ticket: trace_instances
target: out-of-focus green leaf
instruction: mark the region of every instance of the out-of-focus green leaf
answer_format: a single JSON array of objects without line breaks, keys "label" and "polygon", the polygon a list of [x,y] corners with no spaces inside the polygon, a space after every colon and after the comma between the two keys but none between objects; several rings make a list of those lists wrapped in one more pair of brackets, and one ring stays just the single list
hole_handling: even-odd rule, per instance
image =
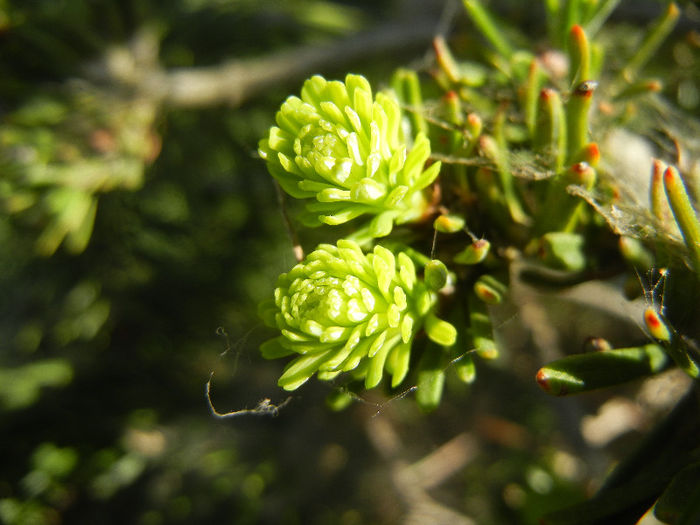
[{"label": "out-of-focus green leaf", "polygon": [[70,383],[73,377],[73,368],[66,359],[48,359],[41,361],[36,361],[19,367],[9,368],[0,368],[0,403],[7,409],[16,410],[28,407],[38,400],[42,387],[62,387]]}]

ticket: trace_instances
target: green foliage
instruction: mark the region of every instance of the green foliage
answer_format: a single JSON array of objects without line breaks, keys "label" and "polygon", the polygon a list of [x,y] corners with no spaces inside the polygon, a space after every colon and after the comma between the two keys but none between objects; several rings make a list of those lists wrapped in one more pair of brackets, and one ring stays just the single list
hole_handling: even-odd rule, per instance
[{"label": "green foliage", "polygon": [[0,398],[4,409],[21,409],[32,405],[39,399],[42,387],[59,387],[67,385],[71,382],[73,374],[70,364],[65,359],[48,359],[41,361],[37,361],[14,368],[0,369]]},{"label": "green foliage", "polygon": [[[634,431],[602,450],[578,432],[605,399],[634,396],[641,379],[625,387],[616,383],[651,374],[644,387],[675,366],[697,376],[698,357],[697,159],[697,37],[685,31],[689,18],[670,4],[646,33],[637,27],[638,2],[599,1],[546,1],[538,12],[529,2],[465,0],[449,25],[455,32],[433,41],[434,55],[414,61],[429,43],[418,40],[434,14],[434,2],[308,0],[148,0],[8,0],[0,3],[0,210],[0,426],[0,521],[10,524],[101,523],[343,523],[397,523],[438,511],[449,500],[480,524],[537,523],[545,512],[584,500],[592,486],[604,486],[593,500],[548,516],[552,524],[625,516],[632,523],[656,501],[656,516],[672,524],[696,520],[698,408],[689,395],[636,453],[627,445],[661,416],[647,413]],[[568,352],[579,352],[579,339],[598,332],[578,298],[571,317],[558,301],[582,284],[612,277],[625,280],[630,296],[646,287],[639,314],[654,344],[626,319],[603,315],[616,328],[603,352],[562,356],[546,343],[557,330]],[[650,208],[632,196],[639,183],[624,179],[621,159],[603,143],[621,128],[640,134],[655,145]],[[572,377],[582,396],[549,399],[532,379],[539,367]],[[295,263],[279,218],[287,207],[307,257]],[[293,360],[286,372],[254,353],[261,344]],[[281,404],[274,384],[281,373],[288,388],[316,374]],[[280,271],[300,279],[280,278],[280,297],[295,297],[297,309],[269,299]],[[330,168],[329,151],[352,165],[344,182]],[[375,312],[352,294],[355,278],[371,293]],[[547,320],[527,334],[511,328],[544,312]],[[194,84],[211,97],[195,104],[182,95]],[[245,417],[211,417],[212,409],[244,408]],[[259,300],[274,329],[267,334],[254,313]],[[684,382],[674,375],[655,395],[663,398]],[[288,195],[278,201],[266,164]],[[350,346],[354,361],[332,366]],[[619,465],[603,485],[611,458]],[[299,358],[315,361],[299,373]],[[568,315],[562,327],[554,328],[557,315]],[[319,409],[325,396],[329,407],[346,415]],[[617,6],[614,24],[602,24]]]},{"label": "green foliage", "polygon": [[[424,222],[432,216],[435,234],[476,230],[482,237],[500,239],[501,252],[521,250],[517,256],[538,262],[546,268],[586,278],[585,270],[607,265],[589,246],[605,232],[585,201],[601,207],[614,206],[616,187],[591,135],[597,133],[591,116],[593,99],[600,83],[590,75],[610,76],[598,58],[599,45],[589,42],[584,24],[608,15],[610,6],[569,3],[565,14],[549,3],[555,34],[567,33],[568,72],[553,69],[528,50],[514,51],[507,35],[499,28],[478,0],[464,2],[467,13],[497,54],[487,56],[496,68],[483,70],[485,75],[478,83],[459,63],[441,37],[434,40],[438,70],[426,89],[443,93],[438,101],[425,101],[417,73],[401,68],[392,79],[393,94],[379,93],[373,103],[369,82],[357,75],[348,75],[344,84],[316,76],[305,82],[301,98],[289,97],[277,114],[277,124],[259,146],[270,172],[292,197],[319,201],[306,206],[309,212],[322,214],[302,223],[340,224],[366,213],[378,213],[367,228],[351,235],[367,244],[374,237],[391,235],[393,223]],[[508,286],[491,273],[505,274],[510,261],[502,256],[491,259],[487,273],[480,267],[490,245],[480,251],[454,235],[448,242],[462,252],[442,262],[445,277],[453,263],[475,266],[461,281],[483,301],[494,306],[504,301]],[[618,80],[603,88],[611,97],[626,91],[653,49],[657,49],[679,13],[673,4],[650,31],[641,49],[629,59]],[[677,172],[672,166],[664,178],[670,206],[693,258],[697,247],[697,217]],[[483,91],[498,85],[507,101],[498,108],[478,96],[471,86],[483,84]],[[401,111],[396,98],[410,111],[414,144],[400,132]],[[519,156],[535,154],[533,182],[520,175]],[[628,102],[611,105],[610,113],[619,114],[634,107],[642,93]],[[422,191],[440,172],[440,176],[433,189],[433,201],[429,206]],[[420,225],[408,224],[414,245],[420,245]],[[420,175],[430,153],[446,163],[436,162]],[[688,355],[689,350],[677,350],[677,345],[668,347],[671,354]],[[434,271],[426,266],[426,283],[430,286]],[[313,285],[301,298],[312,297]],[[414,187],[418,200],[409,197]],[[475,349],[462,347],[462,354]]]},{"label": "green foliage", "polygon": [[[659,88],[653,81],[640,82],[643,68],[675,26],[681,12],[673,2],[661,13],[634,52],[609,66],[603,59],[611,51],[588,35],[595,35],[618,3],[576,0],[543,2],[549,23],[549,57],[535,55],[534,47],[517,50],[515,31],[505,31],[479,0],[463,0],[468,17],[491,48],[483,53],[485,64],[461,63],[442,36],[434,39],[435,62],[429,78],[407,68],[398,69],[390,81],[393,92],[378,94],[373,103],[369,84],[362,76],[348,75],[344,84],[313,76],[302,87],[302,98],[289,97],[277,114],[277,127],[259,145],[270,172],[293,198],[318,200],[306,209],[321,215],[299,217],[302,224],[338,225],[366,213],[378,214],[366,228],[350,235],[370,252],[376,237],[389,237],[365,256],[357,244],[338,239],[337,246],[323,244],[288,274],[283,274],[275,292],[275,309],[264,306],[263,316],[283,335],[261,346],[264,357],[282,357],[292,353],[303,354],[287,365],[279,384],[288,390],[296,389],[318,370],[320,379],[334,380],[339,373],[354,370],[361,363],[355,352],[370,357],[355,379],[365,379],[365,388],[377,387],[385,363],[394,388],[413,371],[416,400],[422,409],[435,410],[440,405],[447,371],[453,369],[463,383],[472,384],[477,374],[473,354],[495,358],[502,350],[494,335],[489,310],[508,303],[509,289],[522,279],[515,268],[528,264],[538,279],[552,285],[595,280],[595,272],[616,272],[617,261],[626,261],[633,271],[652,271],[656,260],[668,267],[660,269],[644,317],[648,333],[658,344],[635,341],[587,354],[570,355],[542,366],[536,376],[540,387],[550,395],[567,395],[611,387],[665,371],[672,361],[693,379],[698,378],[700,355],[695,307],[700,300],[700,223],[696,209],[697,179],[657,162],[652,172],[651,207],[636,204],[633,220],[623,223],[619,208],[629,206],[611,161],[598,145],[611,132],[633,122],[630,116],[659,104],[653,95]],[[442,291],[443,301],[429,303],[453,322],[439,327],[435,317],[426,316],[424,328],[430,339],[445,346],[455,346],[449,352],[428,344],[417,358],[409,359],[408,346],[422,324],[413,318],[408,329],[389,323],[395,335],[376,335],[362,323],[373,311],[366,300],[361,308],[354,283],[382,281],[381,272],[368,271],[377,260],[387,260],[393,274],[395,256],[425,261],[424,287]],[[636,520],[653,503],[631,489],[617,507],[599,510],[592,519],[564,512],[553,523],[602,523],[606,516],[630,516]],[[676,501],[677,485],[662,502],[660,514],[682,519],[663,509],[663,501]],[[652,121],[643,120],[649,134],[666,132]],[[437,246],[442,256],[424,254],[432,236],[434,252]],[[612,256],[607,246],[616,238],[618,253]],[[601,491],[600,501],[613,501],[613,493]],[[415,190],[420,199],[400,200]],[[679,247],[673,237],[678,231],[684,243]],[[450,326],[448,338],[436,334]],[[649,241],[655,241],[656,254],[649,251]],[[413,176],[402,175],[409,164]]]}]

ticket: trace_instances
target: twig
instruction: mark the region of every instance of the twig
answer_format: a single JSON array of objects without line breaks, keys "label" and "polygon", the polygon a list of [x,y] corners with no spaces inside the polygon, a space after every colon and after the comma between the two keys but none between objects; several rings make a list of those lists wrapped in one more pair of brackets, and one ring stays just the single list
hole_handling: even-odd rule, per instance
[{"label": "twig", "polygon": [[292,396],[287,397],[281,404],[277,405],[273,404],[269,398],[265,398],[259,401],[256,407],[252,409],[243,409],[231,411],[224,413],[220,412],[215,408],[211,399],[211,395],[210,390],[214,372],[212,372],[206,384],[205,388],[206,398],[211,412],[215,417],[223,419],[246,415],[266,415],[277,416],[280,410],[291,402]]},{"label": "twig", "polygon": [[323,45],[306,46],[277,53],[264,57],[249,59],[233,59],[215,66],[183,68],[164,71],[152,60],[140,60],[137,55],[144,46],[139,44],[142,38],[152,42],[152,31],[139,31],[128,49],[112,53],[118,60],[108,57],[91,72],[103,80],[111,80],[133,88],[144,96],[158,100],[170,106],[185,107],[201,107],[219,104],[226,104],[236,107],[272,86],[301,79],[311,74],[331,68],[340,68],[349,63],[358,61],[373,55],[384,55],[424,48],[428,45],[436,31],[437,21],[424,18],[420,20],[411,20],[383,25],[373,30],[355,35],[346,39]]}]

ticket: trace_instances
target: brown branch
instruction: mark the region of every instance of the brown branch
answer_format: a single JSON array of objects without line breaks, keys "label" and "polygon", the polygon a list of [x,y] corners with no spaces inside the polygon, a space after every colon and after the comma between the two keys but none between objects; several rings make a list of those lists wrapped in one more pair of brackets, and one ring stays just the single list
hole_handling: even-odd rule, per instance
[{"label": "brown branch", "polygon": [[375,29],[324,45],[306,46],[280,52],[264,57],[230,60],[215,66],[183,68],[166,71],[161,69],[157,61],[157,43],[154,32],[146,29],[136,34],[128,49],[120,48],[113,50],[96,68],[93,64],[91,74],[102,81],[117,83],[133,89],[142,96],[176,107],[202,107],[220,104],[225,104],[236,107],[272,86],[300,80],[312,74],[331,69],[337,69],[373,56],[404,54],[427,48],[436,30],[438,21],[423,17],[419,20],[411,20],[379,26]]}]

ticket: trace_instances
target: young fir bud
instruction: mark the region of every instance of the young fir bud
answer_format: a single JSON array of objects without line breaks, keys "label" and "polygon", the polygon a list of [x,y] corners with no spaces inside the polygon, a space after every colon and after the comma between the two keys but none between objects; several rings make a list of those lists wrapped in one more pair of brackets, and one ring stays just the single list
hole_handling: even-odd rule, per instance
[{"label": "young fir bud", "polygon": [[404,253],[394,254],[381,246],[375,246],[373,252],[365,255],[355,242],[340,239],[336,245],[322,244],[288,272],[279,277],[273,300],[261,305],[261,317],[281,330],[281,335],[263,344],[261,350],[264,357],[269,358],[297,355],[287,366],[278,384],[286,390],[295,390],[317,372],[319,379],[329,380],[341,373],[353,371],[355,377],[364,378],[366,389],[380,384],[384,370],[391,374],[393,387],[401,383],[408,371],[411,345],[416,334],[423,328],[430,339],[443,346],[455,344],[456,330],[452,325],[437,318],[434,313],[437,297],[417,276],[413,261]]},{"label": "young fir bud", "polygon": [[490,242],[484,239],[478,239],[473,242],[462,251],[456,254],[452,260],[456,263],[470,265],[478,264],[484,260],[488,254],[490,249]]},{"label": "young fir bud", "polygon": [[466,129],[470,136],[470,142],[469,147],[473,149],[476,145],[478,139],[481,134],[483,127],[483,122],[479,115],[475,113],[468,113],[466,120]]},{"label": "young fir bud", "polygon": [[402,111],[396,99],[382,92],[374,96],[367,80],[360,75],[347,75],[345,82],[329,81],[318,75],[305,81],[300,97],[288,97],[276,115],[277,126],[271,128],[268,137],[259,143],[259,152],[270,172],[284,190],[295,198],[316,200],[307,204],[309,223],[342,224],[364,214],[377,216],[370,227],[370,234],[375,237],[386,235],[391,231],[393,224],[413,221],[421,216],[427,205],[423,190],[435,180],[441,167],[439,162],[423,169],[430,154],[430,142],[424,134],[418,134],[409,152],[401,134]]}]

